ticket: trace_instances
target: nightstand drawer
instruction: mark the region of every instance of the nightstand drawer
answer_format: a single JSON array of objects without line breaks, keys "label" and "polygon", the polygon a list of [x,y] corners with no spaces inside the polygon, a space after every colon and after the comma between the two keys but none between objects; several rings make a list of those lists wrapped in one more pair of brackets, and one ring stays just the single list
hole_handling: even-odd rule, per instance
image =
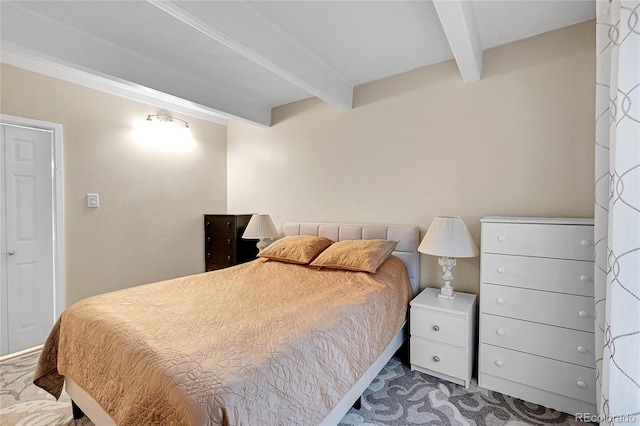
[{"label": "nightstand drawer", "polygon": [[468,377],[470,364],[469,359],[469,351],[439,344],[416,337],[411,337],[410,342],[410,357],[411,363],[423,368],[458,378],[464,378]]},{"label": "nightstand drawer", "polygon": [[468,318],[430,311],[412,307],[410,311],[410,324],[411,336],[415,336],[440,342],[466,349],[469,341]]},{"label": "nightstand drawer", "polygon": [[518,383],[525,383],[530,386],[573,398],[590,403],[595,403],[595,369],[589,368],[515,351],[500,348],[485,344],[481,344],[481,372],[506,379]]},{"label": "nightstand drawer", "polygon": [[595,310],[593,297],[578,296],[489,284],[483,283],[480,295],[481,303],[481,312],[501,316],[536,322],[590,332],[594,332],[594,318]]},{"label": "nightstand drawer", "polygon": [[558,360],[591,368],[595,368],[595,339],[593,333],[552,326],[530,322],[484,314],[481,314],[481,329],[480,342],[489,344]]},{"label": "nightstand drawer", "polygon": [[481,258],[482,280],[488,283],[556,292],[587,296],[594,296],[594,262],[584,261],[531,257],[483,253]]},{"label": "nightstand drawer", "polygon": [[494,253],[580,260],[594,261],[594,233],[593,226],[581,225],[558,226],[551,224],[531,224],[521,223],[517,224],[503,223],[484,223],[482,230],[482,247],[483,253]]}]

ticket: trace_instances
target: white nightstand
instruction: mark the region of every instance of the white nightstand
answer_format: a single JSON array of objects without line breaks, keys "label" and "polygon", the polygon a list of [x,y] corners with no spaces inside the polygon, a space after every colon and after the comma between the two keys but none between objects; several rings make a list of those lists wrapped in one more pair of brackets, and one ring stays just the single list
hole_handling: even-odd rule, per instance
[{"label": "white nightstand", "polygon": [[426,288],[410,302],[410,361],[412,369],[462,385],[468,388],[471,379],[475,344],[475,305],[476,295],[457,292],[454,300],[438,299],[439,289]]}]

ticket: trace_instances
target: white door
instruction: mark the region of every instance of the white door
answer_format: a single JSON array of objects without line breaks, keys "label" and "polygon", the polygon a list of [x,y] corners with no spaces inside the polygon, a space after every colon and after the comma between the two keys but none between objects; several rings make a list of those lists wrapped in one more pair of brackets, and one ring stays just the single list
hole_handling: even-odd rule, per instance
[{"label": "white door", "polygon": [[53,218],[53,186],[52,163],[53,139],[50,131],[5,125],[0,125],[0,138],[2,151],[2,202],[1,206],[2,224],[0,241],[2,246],[1,266],[0,307],[3,313],[0,317],[0,330],[4,336],[0,340],[0,355],[19,351],[43,344],[54,323],[54,271]]}]

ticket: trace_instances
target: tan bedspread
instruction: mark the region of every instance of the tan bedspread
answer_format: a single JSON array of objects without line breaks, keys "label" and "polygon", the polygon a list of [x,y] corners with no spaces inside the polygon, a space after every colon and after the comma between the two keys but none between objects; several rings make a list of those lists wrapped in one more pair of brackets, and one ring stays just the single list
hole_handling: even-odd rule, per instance
[{"label": "tan bedspread", "polygon": [[119,425],[181,424],[198,425],[225,424],[249,425],[318,424],[378,357],[403,324],[411,291],[406,266],[397,258],[391,256],[375,274],[330,270],[320,270],[261,259],[228,269],[131,288],[86,299],[67,309],[49,337],[39,363],[34,382],[58,397],[62,387],[63,376],[67,376],[91,395]]}]

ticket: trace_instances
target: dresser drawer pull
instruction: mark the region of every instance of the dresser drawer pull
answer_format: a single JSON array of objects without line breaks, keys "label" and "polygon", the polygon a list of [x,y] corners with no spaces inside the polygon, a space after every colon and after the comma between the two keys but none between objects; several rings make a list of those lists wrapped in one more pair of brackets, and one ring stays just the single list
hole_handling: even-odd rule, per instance
[{"label": "dresser drawer pull", "polygon": [[500,360],[496,360],[495,363],[496,366],[501,367],[503,366],[503,362]]},{"label": "dresser drawer pull", "polygon": [[587,282],[591,281],[591,278],[590,277],[586,275],[582,275],[581,277],[580,275],[580,281],[583,282]]},{"label": "dresser drawer pull", "polygon": [[232,256],[230,255],[228,255],[227,258],[228,261],[231,261],[232,260]]},{"label": "dresser drawer pull", "polygon": [[501,305],[505,303],[504,299],[502,298],[498,298],[497,300],[496,298],[496,303]]},{"label": "dresser drawer pull", "polygon": [[438,332],[440,329],[441,328],[437,325],[435,325],[431,328],[435,331]]},{"label": "dresser drawer pull", "polygon": [[586,353],[587,351],[587,349],[583,346],[578,346],[577,349],[578,352],[582,353]]},{"label": "dresser drawer pull", "polygon": [[232,242],[232,241],[229,237],[227,240],[227,244],[229,244],[229,246]]},{"label": "dresser drawer pull", "polygon": [[207,237],[207,242],[210,242],[211,241],[211,237]]},{"label": "dresser drawer pull", "polygon": [[207,227],[210,226],[211,222],[210,224],[210,221],[207,221],[206,224]]},{"label": "dresser drawer pull", "polygon": [[577,387],[582,388],[586,388],[587,386],[585,382],[581,381],[577,381],[576,384]]},{"label": "dresser drawer pull", "polygon": [[589,316],[589,314],[585,311],[580,311],[578,314],[579,317],[584,318],[588,318]]},{"label": "dresser drawer pull", "polygon": [[506,241],[506,237],[505,237],[501,235],[497,237],[497,239],[499,242],[503,242]]},{"label": "dresser drawer pull", "polygon": [[209,252],[207,252],[207,257],[210,258],[211,257],[211,253]]},{"label": "dresser drawer pull", "polygon": [[441,359],[437,356],[435,356],[432,358],[434,362],[439,362],[440,360]]},{"label": "dresser drawer pull", "polygon": [[581,246],[586,247],[593,245],[591,244],[593,243],[589,240],[583,240],[580,242]]},{"label": "dresser drawer pull", "polygon": [[497,335],[502,336],[504,335],[504,331],[501,329],[497,329],[496,332]]},{"label": "dresser drawer pull", "polygon": [[504,273],[506,271],[504,267],[498,267],[497,270],[498,273]]},{"label": "dresser drawer pull", "polygon": [[226,224],[228,228],[231,228],[232,223],[229,221],[228,220]]}]

